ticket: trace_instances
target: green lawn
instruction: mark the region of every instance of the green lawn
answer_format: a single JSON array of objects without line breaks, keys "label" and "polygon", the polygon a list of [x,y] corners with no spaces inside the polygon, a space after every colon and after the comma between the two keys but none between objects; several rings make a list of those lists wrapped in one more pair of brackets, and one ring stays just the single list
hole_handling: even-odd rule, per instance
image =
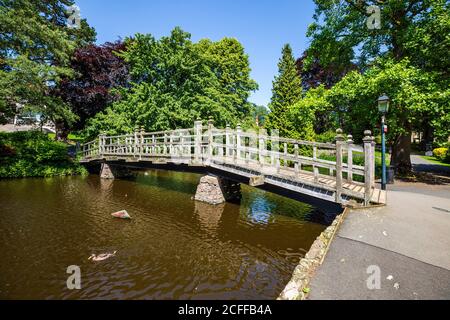
[{"label": "green lawn", "polygon": [[450,164],[448,163],[443,162],[432,156],[420,156],[424,159],[428,161],[433,163],[434,164],[441,165],[443,166],[450,167]]},{"label": "green lawn", "polygon": [[[382,155],[381,151],[375,151],[375,158],[381,162]],[[355,156],[364,157],[364,153],[362,152],[356,152],[354,151],[353,153],[355,158]],[[386,162],[388,166],[390,163],[390,154],[386,153]]]},{"label": "green lawn", "polygon": [[[69,134],[68,136],[69,144],[70,142],[74,143],[79,142],[81,143],[82,142],[82,138],[74,134]],[[54,140],[55,138],[55,134],[53,133],[49,133],[48,136],[50,139]]]}]

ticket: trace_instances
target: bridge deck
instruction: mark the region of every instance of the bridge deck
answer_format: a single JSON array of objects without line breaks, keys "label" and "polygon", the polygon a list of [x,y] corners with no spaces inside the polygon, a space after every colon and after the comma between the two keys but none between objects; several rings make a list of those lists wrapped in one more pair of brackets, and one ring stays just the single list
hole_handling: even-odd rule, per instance
[{"label": "bridge deck", "polygon": [[[198,163],[187,157],[166,157],[159,155],[155,156],[115,155],[110,154],[103,157],[96,156],[81,160],[80,162],[85,163],[102,160],[109,161],[123,161],[127,165],[132,167],[133,163],[137,163],[141,162],[162,165],[169,164],[210,167],[227,172],[248,178],[263,177],[265,183],[274,185],[297,192],[324,199],[332,202],[336,202],[336,179],[330,176],[320,175],[316,176],[313,172],[302,170],[296,172],[293,168],[285,167],[276,168],[268,166],[263,166],[253,162],[242,160],[237,160],[231,157],[222,157],[209,160],[205,159]],[[365,191],[364,183],[356,182],[349,182],[344,180],[342,187],[342,194],[343,204],[350,204],[352,200],[359,202],[364,199]],[[386,191],[374,188],[370,201],[370,205],[381,205],[386,204]]]},{"label": "bridge deck", "polygon": [[[267,135],[263,130],[258,133],[242,131],[239,126],[234,131],[228,127],[224,129],[215,129],[210,122],[206,128],[202,125],[201,121],[197,121],[193,129],[182,129],[170,131],[146,133],[142,130],[133,134],[118,136],[109,136],[101,135],[97,140],[83,145],[81,152],[81,162],[101,161],[124,161],[129,166],[137,162],[157,164],[181,164],[210,168],[250,179],[248,184],[256,186],[266,184],[329,201],[346,205],[356,204],[365,206],[385,204],[387,199],[386,192],[375,188],[375,143],[370,131],[365,132],[364,147],[354,144],[350,135],[345,142],[341,131],[337,131],[336,144],[295,140]],[[362,156],[364,165],[353,164],[353,158]],[[325,160],[330,158],[336,161]]]},{"label": "bridge deck", "polygon": [[[240,161],[236,165],[233,158],[225,158],[225,162],[221,159],[217,162],[213,160],[209,165],[213,167],[220,168],[242,174],[242,172],[249,171],[253,173],[245,175],[250,178],[256,176],[263,176],[265,183],[278,185],[285,188],[294,188],[303,193],[307,193],[316,196],[318,192],[320,197],[335,202],[336,194],[335,195],[337,181],[330,176],[322,175],[315,176],[313,172],[303,170],[296,172],[293,168],[283,167],[276,169],[272,167],[265,167],[255,163]],[[342,196],[345,204],[352,200],[364,200],[365,188],[364,183],[350,182],[344,180],[342,186]],[[386,191],[374,188],[372,192],[372,196],[370,200],[371,204],[377,205],[382,204],[386,204]],[[235,170],[231,170],[234,166]]]}]

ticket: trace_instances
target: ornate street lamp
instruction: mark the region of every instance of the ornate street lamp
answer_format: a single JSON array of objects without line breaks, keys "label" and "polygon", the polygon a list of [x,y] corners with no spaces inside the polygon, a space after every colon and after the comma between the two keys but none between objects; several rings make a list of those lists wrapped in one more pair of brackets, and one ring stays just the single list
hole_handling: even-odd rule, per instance
[{"label": "ornate street lamp", "polygon": [[384,95],[378,98],[378,106],[379,112],[383,114],[384,115],[389,111],[389,107],[390,101],[389,97],[386,95]]},{"label": "ornate street lamp", "polygon": [[378,98],[378,109],[379,111],[382,115],[381,127],[382,141],[382,181],[381,186],[382,190],[386,190],[386,181],[387,183],[386,174],[386,139],[387,127],[385,124],[385,120],[387,112],[388,114],[389,108],[390,100],[388,96],[384,94],[384,95]]}]

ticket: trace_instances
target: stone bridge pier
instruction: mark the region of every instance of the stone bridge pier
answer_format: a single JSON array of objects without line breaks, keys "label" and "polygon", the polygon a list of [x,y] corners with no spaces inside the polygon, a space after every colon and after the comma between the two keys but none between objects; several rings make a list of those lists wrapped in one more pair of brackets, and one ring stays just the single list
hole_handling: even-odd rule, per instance
[{"label": "stone bridge pier", "polygon": [[100,177],[103,179],[107,179],[124,178],[132,176],[132,172],[127,168],[123,166],[113,165],[106,162],[102,162],[101,165],[100,173]]},{"label": "stone bridge pier", "polygon": [[194,199],[197,201],[203,202],[214,205],[223,204],[221,203],[228,202],[239,203],[242,197],[240,183],[225,178],[207,175],[202,177],[199,184],[197,188],[196,194]]}]

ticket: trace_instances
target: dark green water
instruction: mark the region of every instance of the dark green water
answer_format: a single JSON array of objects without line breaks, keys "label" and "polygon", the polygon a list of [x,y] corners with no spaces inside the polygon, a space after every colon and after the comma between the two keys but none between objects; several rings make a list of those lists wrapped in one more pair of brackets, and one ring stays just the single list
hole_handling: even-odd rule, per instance
[{"label": "dark green water", "polygon": [[[134,180],[101,181],[98,176],[0,181],[0,250],[1,254],[0,275],[0,299],[275,299],[287,283],[299,260],[326,226],[312,221],[320,220],[322,214],[308,205],[243,185],[243,199],[241,205],[228,204],[213,206],[192,201],[200,175],[162,171],[148,171],[146,175],[141,173]],[[81,290],[69,290],[66,285],[67,269],[72,264],[81,268]],[[117,251],[116,256],[101,262],[88,261],[89,255]],[[130,222],[112,218],[110,213],[124,209],[134,218]]]}]

